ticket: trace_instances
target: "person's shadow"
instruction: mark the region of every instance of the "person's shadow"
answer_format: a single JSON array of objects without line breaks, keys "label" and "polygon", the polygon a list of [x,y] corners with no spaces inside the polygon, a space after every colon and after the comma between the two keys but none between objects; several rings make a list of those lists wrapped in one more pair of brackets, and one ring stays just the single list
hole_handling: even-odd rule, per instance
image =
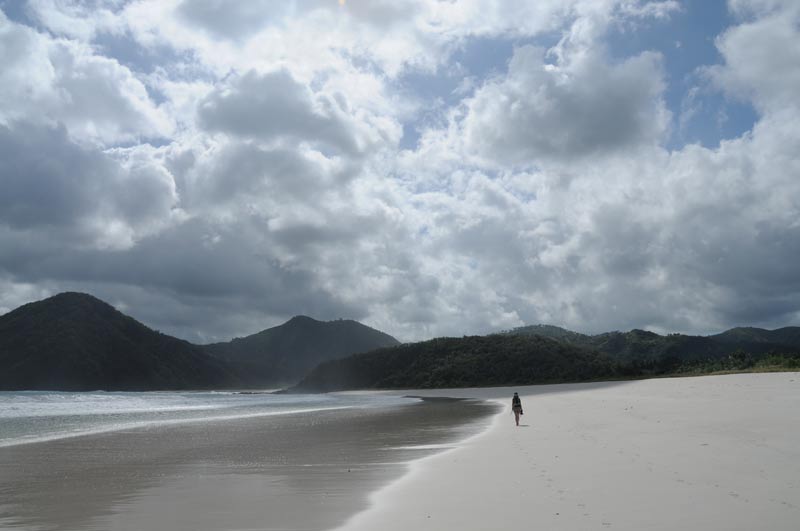
[{"label": "person's shadow", "polygon": [[530,427],[530,425],[525,424],[521,424],[516,427]]}]

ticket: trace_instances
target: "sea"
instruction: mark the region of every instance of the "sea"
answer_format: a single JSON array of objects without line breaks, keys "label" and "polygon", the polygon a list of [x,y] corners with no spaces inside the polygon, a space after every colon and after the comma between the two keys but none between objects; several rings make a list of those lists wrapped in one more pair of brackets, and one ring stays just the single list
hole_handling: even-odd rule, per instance
[{"label": "sea", "polygon": [[275,394],[267,392],[237,392],[215,391],[176,392],[80,392],[25,391],[21,392],[0,392],[0,447],[4,447],[153,426],[302,414],[335,410],[381,408],[414,403],[419,399],[395,396],[348,394],[339,395],[325,394]]},{"label": "sea", "polygon": [[334,528],[368,506],[371,493],[406,473],[410,462],[446,449],[484,428],[498,406],[489,402],[439,398],[415,398],[371,392],[323,394],[272,394],[265,392],[208,391],[184,392],[26,392],[0,392],[0,529],[31,531],[78,529],[89,531],[126,531],[144,529],[168,529],[172,531],[210,531],[251,529],[320,530]]}]

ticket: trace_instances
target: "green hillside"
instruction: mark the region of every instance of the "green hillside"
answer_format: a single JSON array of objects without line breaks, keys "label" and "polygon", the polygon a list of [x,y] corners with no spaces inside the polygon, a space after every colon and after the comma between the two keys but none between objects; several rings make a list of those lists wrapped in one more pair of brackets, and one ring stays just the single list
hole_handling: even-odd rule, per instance
[{"label": "green hillside", "polygon": [[542,336],[497,334],[489,336],[475,336],[460,338],[441,338],[379,350],[321,364],[296,386],[294,390],[328,391],[346,389],[400,388],[426,388],[513,385],[581,381],[616,377],[618,373],[616,365],[605,355],[556,341]]},{"label": "green hillside", "polygon": [[62,293],[51,298],[25,305],[0,317],[0,390],[136,390],[209,388],[235,385],[239,382],[228,365],[206,354],[192,344],[154,331],[102,301],[86,294],[76,293]]},{"label": "green hillside", "polygon": [[238,338],[226,343],[207,345],[203,347],[206,352],[236,366],[249,381],[265,385],[273,385],[297,382],[309,371],[321,362],[344,357],[356,353],[399,344],[393,337],[352,320],[320,321],[304,316],[297,316],[283,324],[243,338]]}]

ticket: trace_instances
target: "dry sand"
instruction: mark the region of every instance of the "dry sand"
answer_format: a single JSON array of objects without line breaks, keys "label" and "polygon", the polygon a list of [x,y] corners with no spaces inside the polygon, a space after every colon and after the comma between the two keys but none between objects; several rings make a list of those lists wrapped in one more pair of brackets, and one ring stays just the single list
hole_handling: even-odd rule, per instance
[{"label": "dry sand", "polygon": [[[452,449],[414,462],[408,475],[373,494],[371,507],[348,521],[342,531],[499,530],[537,529],[546,530],[793,530],[800,529],[800,373],[776,373],[651,380],[619,383],[437,391],[425,394],[482,398],[499,401],[506,409],[494,418],[489,429]],[[515,427],[510,408],[511,393],[516,390],[521,394],[525,412],[521,427]]]}]

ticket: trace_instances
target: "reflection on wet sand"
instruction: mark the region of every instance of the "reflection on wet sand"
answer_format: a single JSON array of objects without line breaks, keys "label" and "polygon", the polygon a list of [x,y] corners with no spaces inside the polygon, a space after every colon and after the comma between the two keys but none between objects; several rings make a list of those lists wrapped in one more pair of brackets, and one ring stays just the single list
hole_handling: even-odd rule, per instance
[{"label": "reflection on wet sand", "polygon": [[243,528],[320,529],[332,527],[366,506],[368,493],[404,472],[404,461],[431,453],[435,447],[421,449],[412,447],[440,444],[479,429],[474,422],[496,410],[489,403],[452,400],[428,400],[413,405],[385,408],[317,412],[313,414],[150,428],[0,448],[0,528],[55,530],[82,529],[112,530],[133,529],[211,530]]}]

